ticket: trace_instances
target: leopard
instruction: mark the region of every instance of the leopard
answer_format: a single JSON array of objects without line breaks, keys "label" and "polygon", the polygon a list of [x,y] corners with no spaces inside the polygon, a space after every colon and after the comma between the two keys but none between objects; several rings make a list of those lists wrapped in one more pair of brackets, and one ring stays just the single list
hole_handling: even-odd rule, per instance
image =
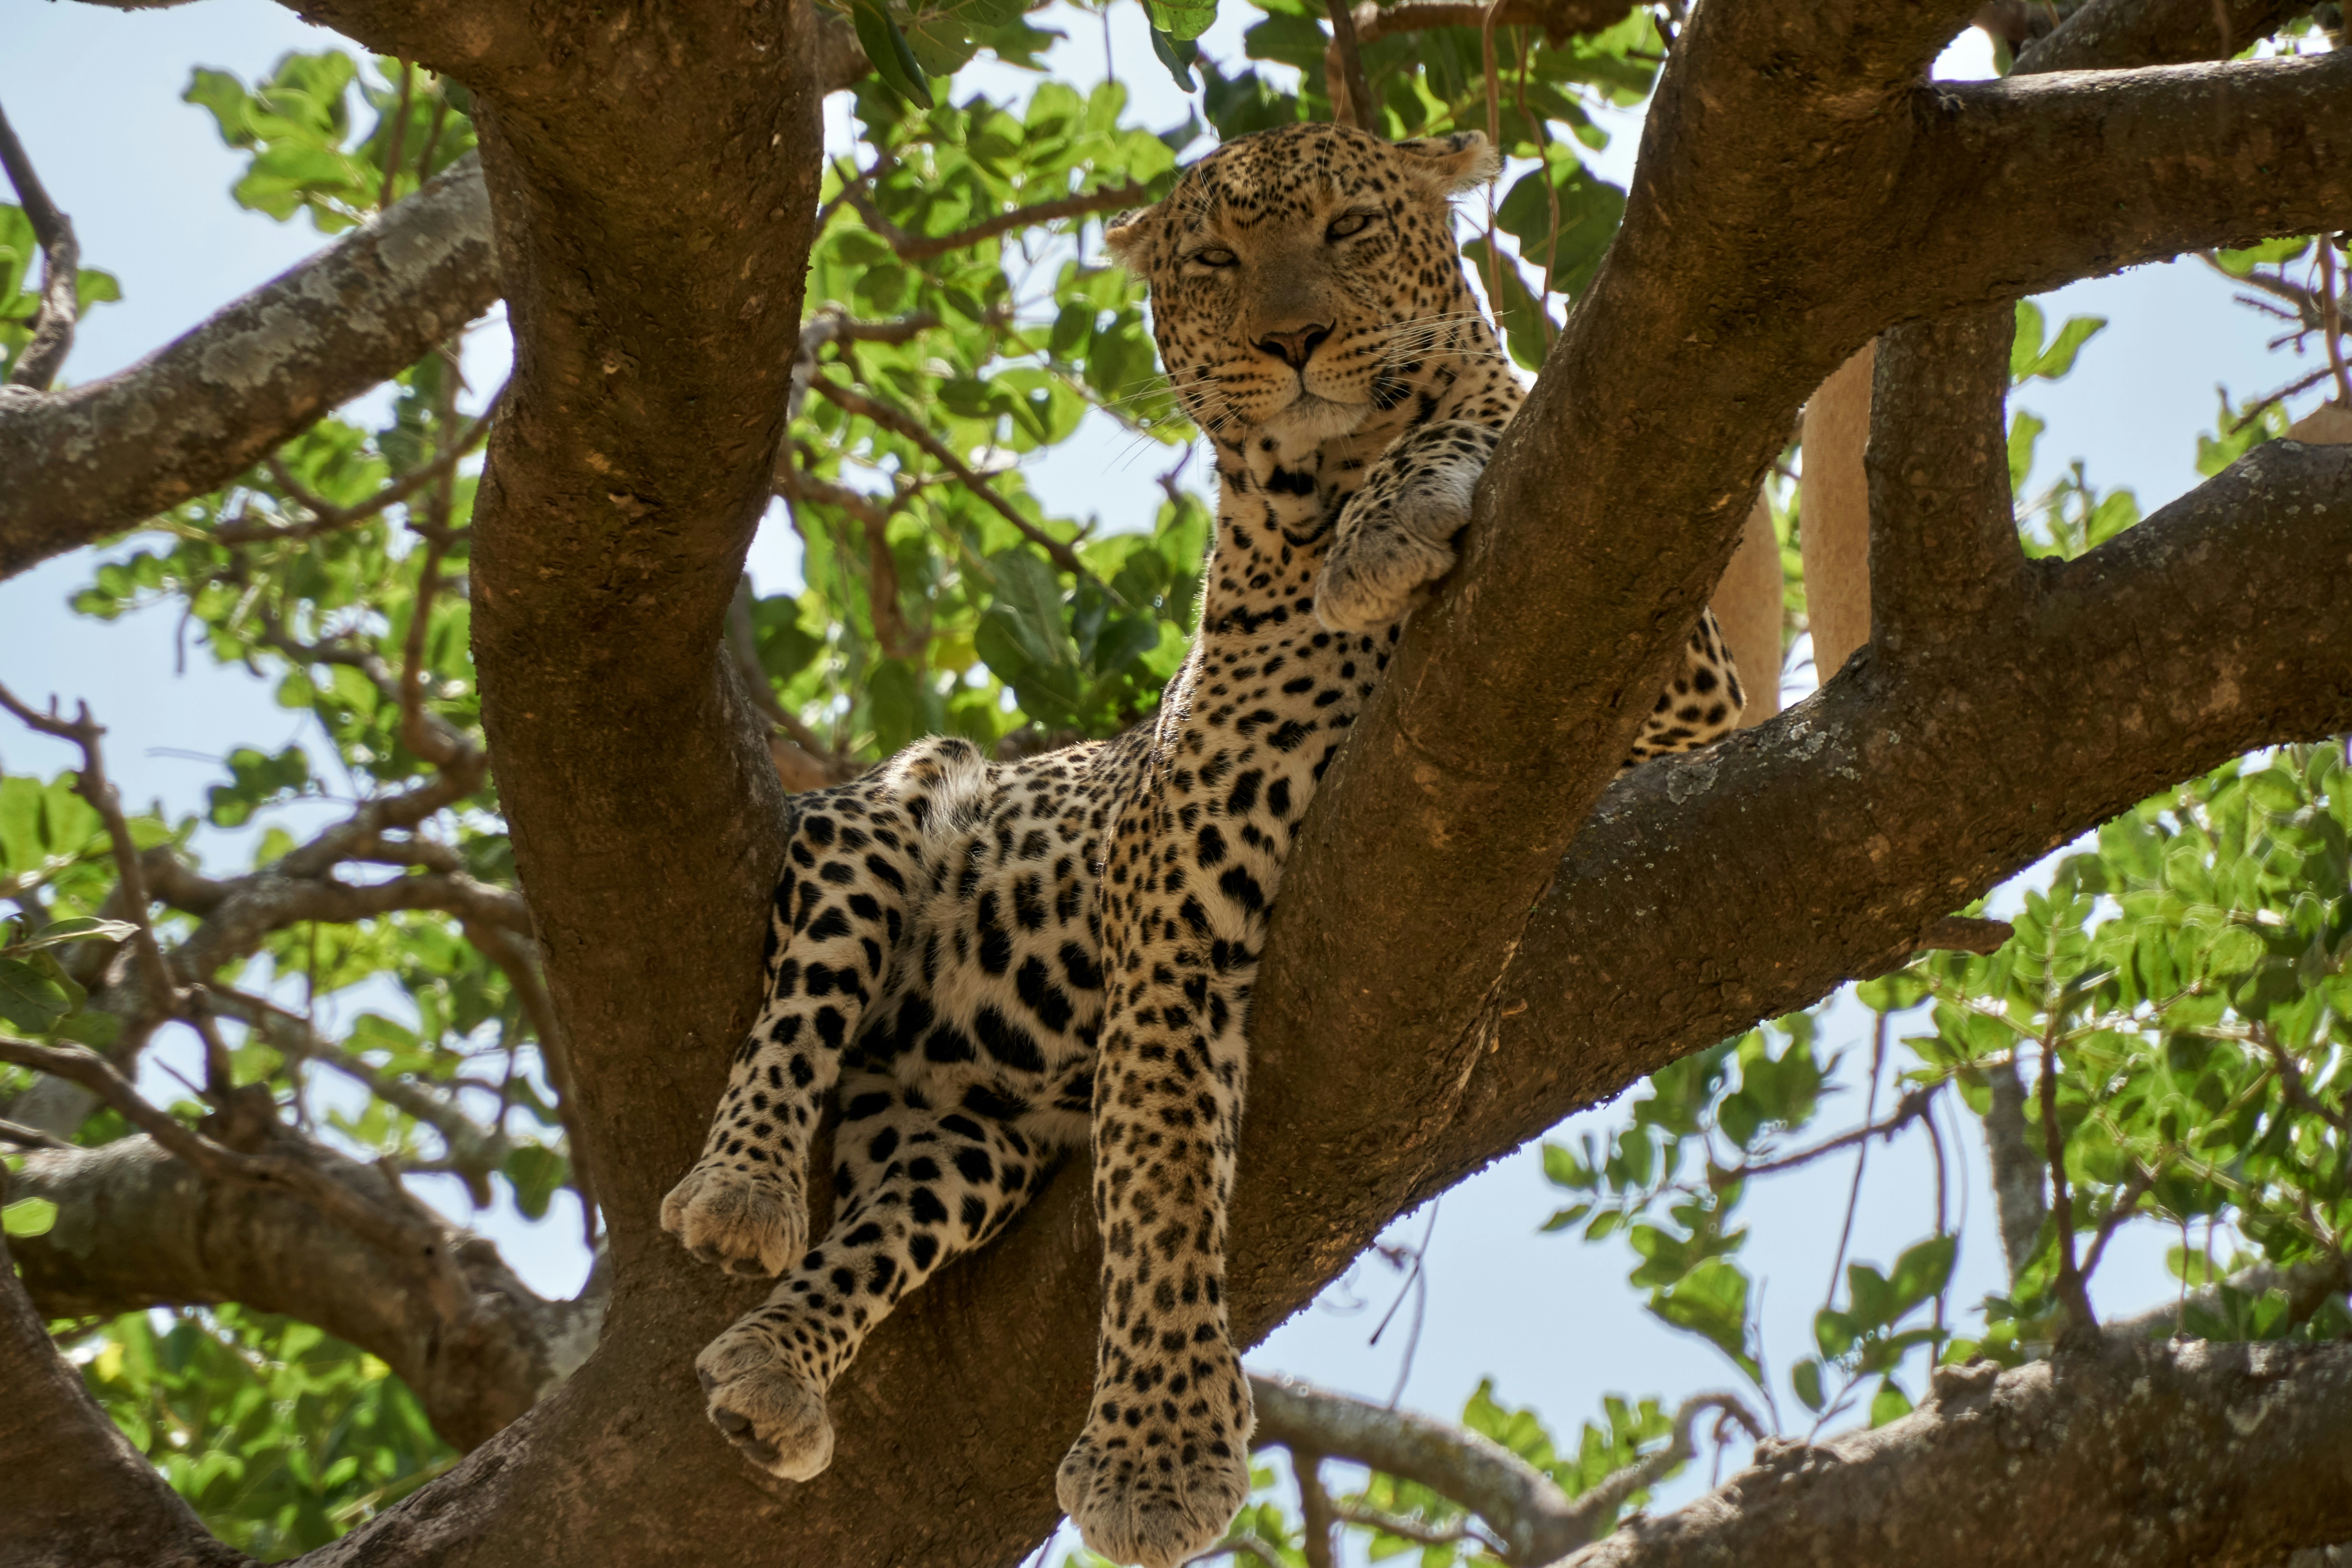
[{"label": "leopard", "polygon": [[[1230,140],[1182,171],[1168,196],[1106,226],[1106,249],[1143,281],[1164,375],[1214,454],[1219,496],[1192,645],[1152,716],[1122,734],[1006,763],[954,736],[919,741],[857,781],[799,795],[768,918],[764,1004],[737,1052],[701,1157],[663,1201],[661,1222],[696,1258],[777,1286],[696,1358],[710,1420],[757,1466],[801,1480],[831,1462],[827,1391],[906,1293],[1003,1232],[1070,1153],[1087,1149],[1101,1258],[1096,1373],[1088,1415],[1056,1473],[1057,1499],[1091,1550],[1113,1561],[1170,1568],[1216,1542],[1249,1495],[1253,1404],[1227,1318],[1225,1250],[1245,1084],[1251,992],[1285,863],[1319,784],[1388,667],[1406,620],[1452,567],[1477,482],[1524,393],[1465,277],[1452,227],[1454,199],[1494,180],[1501,160],[1476,131],[1391,142],[1347,125],[1299,122]],[[1623,765],[1706,744],[1736,725],[1744,699],[1712,614],[1703,616]],[[836,1103],[830,1230],[806,1236],[810,1150],[829,1095]]]}]

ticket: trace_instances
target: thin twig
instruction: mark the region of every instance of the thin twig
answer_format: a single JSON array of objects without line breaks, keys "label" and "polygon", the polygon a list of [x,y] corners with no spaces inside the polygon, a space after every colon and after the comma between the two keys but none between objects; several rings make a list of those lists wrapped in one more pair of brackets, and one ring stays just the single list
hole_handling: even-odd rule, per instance
[{"label": "thin twig", "polygon": [[275,455],[265,460],[278,489],[313,515],[310,521],[298,523],[226,522],[215,530],[212,537],[220,543],[232,544],[281,541],[298,542],[356,526],[402,500],[450,470],[487,436],[505,390],[503,385],[459,437],[429,462],[399,477],[364,501],[349,508],[339,507],[310,491],[295,479]]},{"label": "thin twig", "polygon": [[485,922],[461,921],[460,929],[467,940],[505,974],[537,1039],[556,1103],[557,1117],[564,1131],[571,1183],[582,1201],[583,1230],[592,1252],[595,1245],[599,1203],[589,1150],[581,1127],[582,1108],[567,1037],[534,954],[522,938]]},{"label": "thin twig", "polygon": [[135,927],[134,948],[154,1008],[167,1013],[179,1011],[179,985],[155,938],[149,918],[150,902],[139,851],[121,808],[119,795],[107,776],[100,740],[107,731],[93,721],[86,703],[78,703],[76,719],[68,721],[54,711],[43,715],[24,704],[4,686],[0,686],[0,704],[35,731],[76,743],[84,758],[74,790],[100,815],[110,837],[122,893],[123,910]]},{"label": "thin twig", "polygon": [[2322,301],[2322,334],[2329,365],[2336,384],[2339,406],[2352,411],[2352,373],[2348,373],[2342,342],[2342,318],[2332,235],[2323,234],[2316,237]]},{"label": "thin twig", "polygon": [[1339,1500],[1332,1504],[1334,1516],[1339,1522],[1365,1527],[1391,1536],[1426,1545],[1449,1545],[1465,1542],[1475,1543],[1481,1551],[1498,1557],[1505,1553],[1502,1545],[1467,1521],[1454,1525],[1435,1525],[1415,1519],[1391,1514],[1359,1502]]},{"label": "thin twig", "polygon": [[[1866,1163],[1867,1142],[1858,1147],[1857,1159],[1839,1241],[1832,1267],[1828,1289],[1833,1298],[1850,1242]],[[1885,1014],[1875,1015],[1869,1082],[1866,1093],[1865,1123],[1874,1112],[1876,1093],[1885,1055],[1887,1025]]]},{"label": "thin twig", "polygon": [[[1947,1152],[1936,1116],[1931,1112],[1924,1117],[1924,1125],[1929,1140],[1935,1163],[1935,1237],[1939,1239],[1948,1235],[1948,1172]],[[1945,1307],[1946,1290],[1938,1290],[1934,1300],[1933,1326],[1939,1335],[1945,1328]]]},{"label": "thin twig", "polygon": [[[1753,1177],[1797,1168],[1844,1148],[1853,1147],[1877,1136],[1889,1138],[1914,1121],[1921,1119],[1943,1086],[1941,1081],[1915,1089],[1904,1095],[1894,1113],[1884,1121],[1865,1124],[1814,1146],[1783,1156],[1710,1174],[1710,1184],[1719,1188]],[[1862,1162],[1858,1160],[1856,1181],[1859,1184]]]},{"label": "thin twig", "polygon": [[415,177],[421,187],[430,176],[432,162],[444,130],[449,106],[446,83],[441,85],[436,95],[433,114],[428,125],[427,134],[416,163]]},{"label": "thin twig", "polygon": [[433,1129],[444,1142],[450,1171],[461,1177],[478,1208],[492,1201],[487,1176],[500,1166],[512,1144],[503,1132],[484,1128],[465,1113],[453,1097],[408,1076],[378,1069],[342,1044],[320,1036],[309,1019],[266,998],[221,987],[211,994],[216,1010],[246,1024],[292,1062],[306,1059],[319,1062],[365,1088],[370,1094]]},{"label": "thin twig", "polygon": [[43,1131],[0,1118],[0,1139],[25,1147],[47,1150],[72,1150],[76,1145]]},{"label": "thin twig", "polygon": [[845,411],[865,417],[915,442],[973,493],[1015,526],[1027,538],[1041,548],[1060,570],[1108,589],[1080,562],[1068,544],[1055,539],[1024,517],[921,423],[901,410],[871,398],[819,375],[812,375],[809,387]]},{"label": "thin twig", "polygon": [[1636,1492],[1647,1488],[1694,1457],[1696,1450],[1691,1430],[1701,1411],[1712,1408],[1747,1431],[1752,1439],[1760,1442],[1766,1435],[1763,1426],[1740,1399],[1726,1391],[1696,1394],[1684,1401],[1675,1415],[1671,1439],[1665,1447],[1610,1475],[1576,1499],[1575,1509],[1588,1522],[1591,1534],[1597,1536],[1599,1523]]},{"label": "thin twig", "polygon": [[1138,205],[1150,198],[1148,187],[1131,182],[1071,196],[1019,206],[945,236],[920,236],[903,229],[884,216],[866,191],[873,171],[846,184],[839,196],[856,210],[866,226],[887,242],[903,260],[925,260],[997,237],[1011,231],[1056,220]]},{"label": "thin twig", "polygon": [[[454,355],[443,361],[437,383],[436,429],[444,443],[431,467],[439,469],[429,494],[430,524],[421,525],[412,516],[410,528],[423,539],[419,571],[398,680],[398,701],[403,742],[416,754],[434,764],[446,766],[456,760],[465,742],[444,724],[429,723],[424,707],[426,641],[442,562],[455,537],[453,530],[455,465],[446,432],[455,414],[457,372]],[[478,420],[466,434],[469,438],[484,423]],[[462,454],[465,441],[453,444]]]},{"label": "thin twig", "polygon": [[1369,44],[1402,33],[1444,27],[1483,27],[1492,13],[1496,26],[1538,27],[1555,47],[1580,29],[1608,26],[1616,16],[1580,16],[1557,0],[1499,0],[1498,4],[1482,4],[1477,0],[1430,0],[1382,8],[1373,0],[1365,0],[1355,7],[1353,17],[1359,43]]},{"label": "thin twig", "polygon": [[47,391],[71,348],[78,318],[79,244],[70,219],[53,204],[4,112],[0,112],[0,167],[5,169],[44,254],[41,301],[29,341],[9,374],[7,384]]},{"label": "thin twig", "polygon": [[[1488,136],[1491,151],[1499,159],[1504,153],[1500,125],[1497,58],[1494,39],[1495,26],[1507,0],[1491,0],[1480,22],[1480,37]],[[1486,215],[1486,236],[1488,267],[1488,306],[1495,321],[1499,326],[1506,313],[1502,288],[1502,257],[1496,230],[1496,205],[1493,182],[1488,184],[1485,195]]]},{"label": "thin twig", "polygon": [[2137,1213],[2139,1200],[2154,1184],[2158,1172],[2135,1159],[2123,1188],[2109,1213],[2101,1222],[2082,1264],[2082,1274],[2085,1281],[2095,1271],[2111,1237],[2121,1225]]},{"label": "thin twig", "polygon": [[2057,1108],[2058,1061],[2053,1030],[2045,1032],[2042,1039],[2042,1068],[2039,1087],[2040,1110],[2052,1185],[2052,1209],[2059,1247],[2059,1271],[2056,1289],[2063,1309],[2069,1320],[2071,1334],[2087,1335],[2097,1331],[2097,1321],[2088,1298],[2085,1281],[2077,1263],[2072,1197],[2064,1165],[2065,1141]]},{"label": "thin twig", "polygon": [[2288,1105],[2316,1116],[2340,1131],[2352,1134],[2352,1113],[2343,1109],[2331,1109],[2309,1092],[2300,1063],[2280,1044],[2267,1025],[2257,1024],[2251,1032],[2252,1037],[2272,1058],[2281,1082],[2283,1098]]},{"label": "thin twig", "polygon": [[1327,92],[1334,103],[1334,120],[1378,134],[1377,112],[1360,56],[1350,0],[1326,0],[1332,26],[1332,38],[1326,56]]},{"label": "thin twig", "polygon": [[1185,1560],[1185,1568],[1245,1552],[1265,1568],[1289,1568],[1279,1554],[1269,1545],[1253,1537],[1240,1536],[1224,1541]]}]

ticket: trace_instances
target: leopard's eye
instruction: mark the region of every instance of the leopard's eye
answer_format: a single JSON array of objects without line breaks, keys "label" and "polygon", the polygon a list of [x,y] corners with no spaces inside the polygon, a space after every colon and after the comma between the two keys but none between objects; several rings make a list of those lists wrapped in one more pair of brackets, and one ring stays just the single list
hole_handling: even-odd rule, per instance
[{"label": "leopard's eye", "polygon": [[1234,252],[1227,248],[1212,247],[1194,251],[1186,257],[1185,260],[1213,268],[1223,268],[1234,266],[1238,259]]},{"label": "leopard's eye", "polygon": [[1327,228],[1327,240],[1335,241],[1351,237],[1365,230],[1373,222],[1373,215],[1363,213],[1348,213],[1334,220]]}]

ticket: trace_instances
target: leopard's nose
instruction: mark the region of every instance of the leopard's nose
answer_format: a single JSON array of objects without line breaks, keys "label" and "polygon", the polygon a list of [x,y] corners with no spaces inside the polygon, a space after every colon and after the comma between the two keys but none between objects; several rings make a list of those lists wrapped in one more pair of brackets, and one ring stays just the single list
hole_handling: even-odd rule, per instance
[{"label": "leopard's nose", "polygon": [[1259,350],[1277,357],[1294,368],[1303,369],[1315,350],[1331,335],[1329,325],[1312,323],[1293,330],[1265,332],[1255,344]]}]

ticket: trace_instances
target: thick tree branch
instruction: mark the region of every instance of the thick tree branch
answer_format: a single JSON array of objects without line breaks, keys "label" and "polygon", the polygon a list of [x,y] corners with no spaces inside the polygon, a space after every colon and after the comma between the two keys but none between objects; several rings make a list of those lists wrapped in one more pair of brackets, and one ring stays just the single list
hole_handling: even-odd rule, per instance
[{"label": "thick tree branch", "polygon": [[[16,1195],[46,1197],[59,1208],[49,1233],[14,1243],[32,1300],[47,1318],[121,1314],[152,1306],[237,1302],[259,1310],[290,1313],[382,1358],[416,1394],[438,1432],[454,1444],[470,1448],[514,1419],[574,1369],[595,1343],[602,1298],[553,1303],[538,1297],[508,1269],[492,1243],[444,1223],[442,1245],[464,1277],[474,1305],[457,1323],[436,1310],[432,1268],[403,1248],[353,1244],[350,1231],[305,1198],[213,1176],[142,1135],[96,1148],[32,1152],[16,1180]],[[383,1171],[353,1163],[279,1128],[284,1152],[351,1190],[358,1201],[387,1212],[408,1203]]]},{"label": "thick tree branch", "polygon": [[[2018,75],[1995,82],[1936,85],[1913,98],[1919,139],[1907,160],[1906,184],[1924,203],[1903,226],[1925,238],[1931,210],[1940,254],[1954,275],[1978,280],[1978,298],[2011,299],[2086,275],[2221,244],[2333,227],[2352,212],[2352,58],[2336,51],[2323,56],[2055,75]],[[2056,226],[2067,232],[2042,244],[2025,238]]]},{"label": "thick tree branch", "polygon": [[221,311],[156,353],[113,376],[37,399],[0,399],[0,574],[11,574],[219,487],[338,405],[411,365],[488,308],[499,297],[479,163],[470,154],[386,214]]},{"label": "thick tree branch", "polygon": [[[1888,937],[1979,891],[2170,782],[2268,742],[2321,736],[2352,724],[2352,682],[2312,680],[2342,616],[2330,596],[2352,588],[2352,449],[2268,444],[2121,538],[2070,564],[2037,563],[2031,592],[1964,647],[1896,663],[1865,650],[1839,683],[1708,755],[1643,771],[1615,788],[1559,868],[1498,994],[1530,1009],[1502,1008],[1496,1047],[1478,1066],[1461,1114],[1430,1153],[1442,1167],[1467,1153],[1462,1131],[1499,1115],[1517,1142],[1551,1124],[1555,1109],[1590,1102],[1690,1049],[1823,994],[1870,962]],[[1630,1050],[1609,1017],[1635,998],[1681,1046]],[[1769,898],[1782,913],[1770,931],[1732,929],[1738,913]],[[1660,992],[1645,977],[1671,973],[1685,980]]]},{"label": "thick tree branch", "polygon": [[[150,1568],[158,1563],[187,1564],[189,1568],[234,1568],[251,1560],[220,1544],[154,1468],[88,1396],[78,1370],[60,1355],[15,1273],[8,1243],[0,1240],[0,1473],[9,1478],[6,1527],[0,1534],[0,1563],[15,1568]],[[0,1173],[0,1196],[7,1195],[5,1173]]]},{"label": "thick tree branch", "polygon": [[2053,32],[2024,48],[2015,63],[2018,73],[2106,69],[2225,59],[2276,30],[2280,24],[2309,7],[2294,0],[2090,0]]},{"label": "thick tree branch", "polygon": [[1865,460],[1869,489],[1869,617],[1871,642],[1889,658],[1899,658],[1914,641],[1973,637],[1979,620],[2020,592],[2025,571],[2010,488],[2005,401],[2015,316],[2004,302],[1891,330],[1878,346],[1870,406],[1870,434]]},{"label": "thick tree branch", "polygon": [[1884,1568],[1946,1568],[1958,1542],[1969,1563],[1988,1565],[2096,1562],[2120,1568],[2169,1568],[2185,1562],[2257,1563],[2352,1532],[2352,1345],[2139,1344],[2072,1354],[2002,1373],[1992,1363],[1936,1371],[1932,1401],[1904,1420],[1816,1446],[1785,1442],[1762,1445],[1757,1464],[1701,1501],[1672,1514],[1634,1519],[1610,1538],[1569,1559],[1563,1568],[1674,1568],[1726,1563],[1867,1562]]},{"label": "thick tree branch", "polygon": [[1763,1430],[1738,1398],[1718,1393],[1696,1395],[1679,1407],[1669,1442],[1572,1500],[1548,1477],[1508,1450],[1476,1433],[1424,1416],[1370,1404],[1290,1378],[1252,1375],[1251,1385],[1258,1422],[1254,1442],[1280,1444],[1292,1451],[1295,1465],[1327,1457],[1355,1460],[1376,1470],[1417,1482],[1476,1513],[1496,1533],[1507,1563],[1547,1564],[1592,1540],[1600,1528],[1629,1498],[1669,1474],[1694,1456],[1693,1426],[1702,1410],[1717,1409],[1759,1438]]},{"label": "thick tree branch", "polygon": [[1475,1513],[1495,1530],[1513,1563],[1545,1563],[1592,1538],[1591,1523],[1549,1477],[1490,1439],[1454,1425],[1350,1398],[1289,1377],[1253,1375],[1250,1385],[1258,1420],[1254,1440],[1351,1459],[1381,1471],[1417,1481]]},{"label": "thick tree branch", "polygon": [[2300,1324],[2307,1321],[2331,1297],[2340,1298],[2352,1291],[2352,1256],[2338,1254],[2308,1258],[2283,1267],[2261,1263],[2221,1281],[2188,1290],[2182,1296],[2131,1316],[2109,1321],[2102,1326],[2108,1339],[2166,1338],[2180,1332],[2189,1311],[2219,1312],[2223,1309],[2223,1287],[2248,1297],[2259,1297],[2275,1289],[2288,1299],[2290,1322]]},{"label": "thick tree branch", "polygon": [[471,1292],[437,1224],[424,1221],[423,1212],[401,1192],[383,1203],[361,1194],[305,1156],[312,1151],[302,1147],[266,1148],[257,1152],[230,1146],[187,1126],[146,1100],[102,1058],[81,1047],[56,1047],[0,1035],[0,1059],[75,1083],[99,1097],[162,1147],[215,1181],[242,1183],[260,1190],[300,1197],[368,1246],[408,1258],[429,1269],[435,1309],[451,1327],[461,1323],[474,1308]]},{"label": "thick tree branch", "polygon": [[53,204],[5,112],[0,112],[0,162],[42,250],[43,267],[40,302],[30,336],[9,373],[7,385],[39,393],[47,390],[70,350],[79,312],[79,248],[71,220]]},{"label": "thick tree branch", "polygon": [[2011,1059],[1987,1069],[1991,1103],[1982,1121],[2004,1261],[2011,1282],[2020,1279],[2035,1251],[2047,1212],[2045,1163],[2034,1147],[2026,1117],[2027,1092],[2015,1062]]}]

